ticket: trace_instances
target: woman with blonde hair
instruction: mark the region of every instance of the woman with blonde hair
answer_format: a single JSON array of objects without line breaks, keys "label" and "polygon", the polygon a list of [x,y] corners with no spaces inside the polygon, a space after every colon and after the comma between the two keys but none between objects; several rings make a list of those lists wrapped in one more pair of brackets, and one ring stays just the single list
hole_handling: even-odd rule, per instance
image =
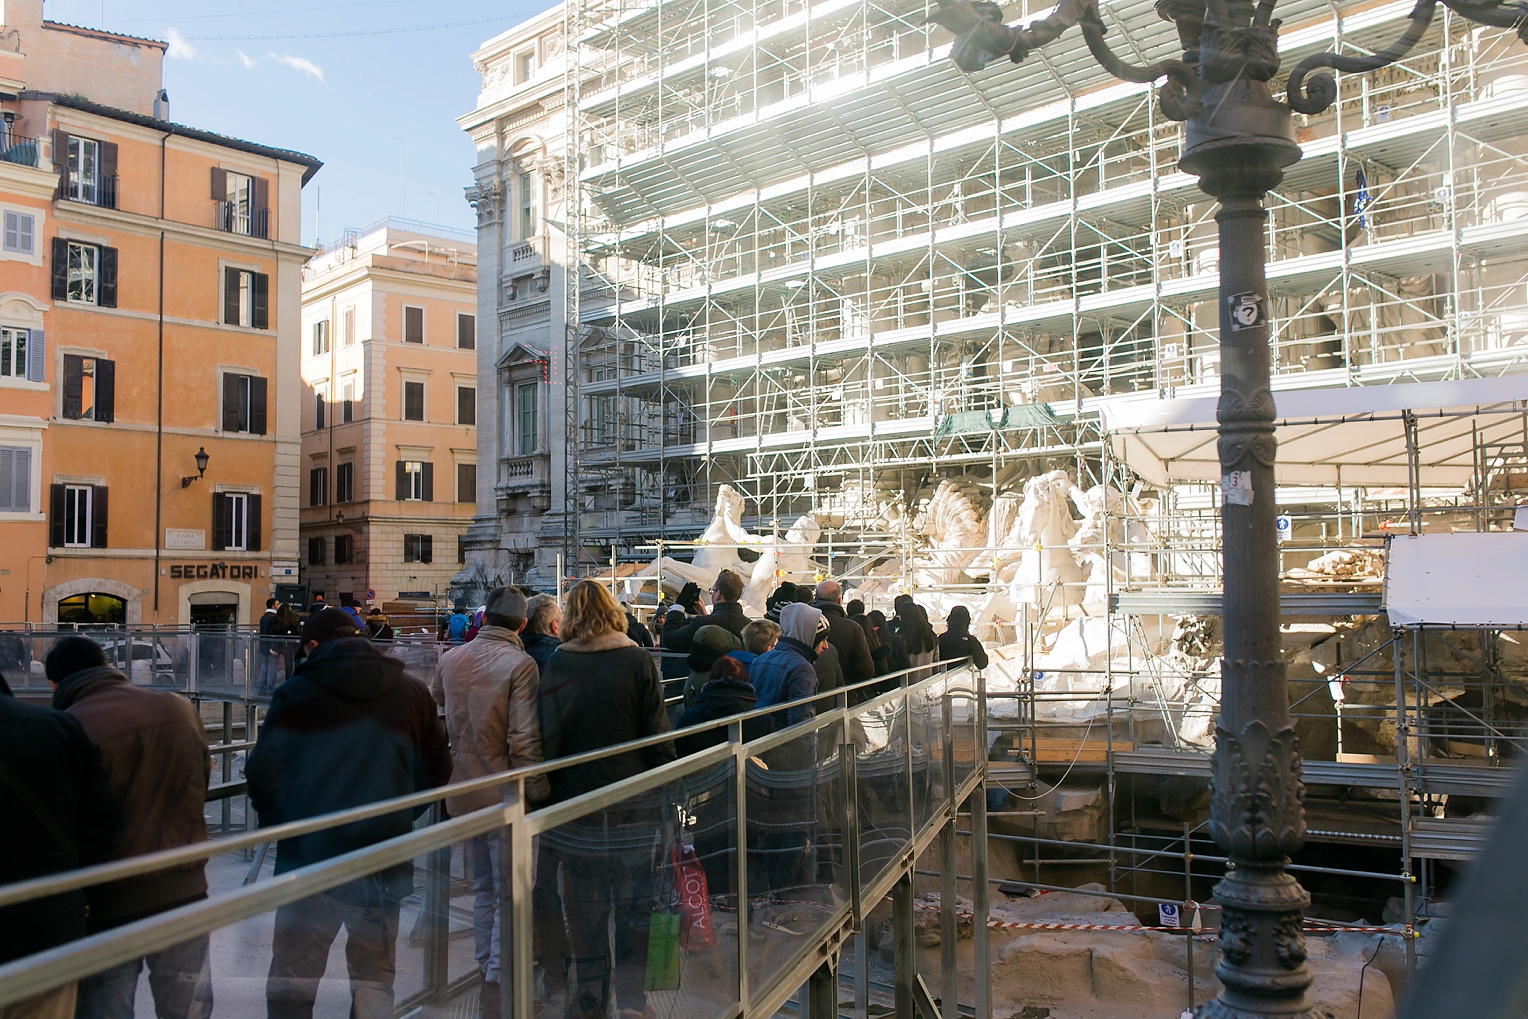
[{"label": "woman with blonde hair", "polygon": [[[580,829],[584,836],[560,840],[561,828],[546,834],[563,867],[564,906],[570,952],[577,972],[578,1015],[605,1017],[610,984],[614,985],[621,1017],[641,1017],[648,1011],[644,987],[649,918],[656,899],[654,886],[661,808],[655,800],[649,810],[633,801],[564,826]],[[610,747],[668,731],[670,727],[654,655],[626,636],[627,617],[608,590],[593,581],[582,581],[568,594],[561,627],[563,641],[550,656],[540,682],[539,709],[544,756],[548,761]],[[668,741],[551,772],[552,801],[557,802],[599,789],[677,759],[673,743]],[[614,966],[610,965],[608,932],[612,911],[616,933]]]}]

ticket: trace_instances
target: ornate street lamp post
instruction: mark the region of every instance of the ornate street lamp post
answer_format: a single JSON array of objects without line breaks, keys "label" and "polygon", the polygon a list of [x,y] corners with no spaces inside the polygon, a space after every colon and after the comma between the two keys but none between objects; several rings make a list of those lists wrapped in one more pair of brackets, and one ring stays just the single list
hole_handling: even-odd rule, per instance
[{"label": "ornate street lamp post", "polygon": [[[1221,395],[1217,410],[1222,493],[1224,650],[1221,705],[1213,763],[1211,835],[1234,863],[1215,891],[1222,908],[1220,997],[1199,1009],[1203,1017],[1315,1017],[1304,995],[1310,983],[1301,923],[1310,898],[1285,867],[1305,838],[1301,766],[1289,714],[1279,624],[1274,468],[1276,456],[1265,269],[1265,196],[1300,157],[1290,112],[1320,113],[1338,97],[1335,81],[1323,68],[1358,74],[1384,66],[1404,56],[1426,32],[1439,0],[1419,0],[1398,42],[1370,58],[1323,54],[1304,59],[1288,77],[1288,103],[1275,100],[1268,84],[1280,68],[1272,0],[1156,0],[1157,13],[1176,27],[1183,57],[1144,67],[1128,64],[1110,51],[1095,0],[1063,0],[1049,16],[1021,29],[1003,25],[999,6],[984,0],[938,0],[941,9],[930,19],[958,35],[951,57],[961,69],[974,73],[1002,55],[1016,62],[1075,26],[1100,64],[1115,77],[1137,83],[1156,82],[1163,115],[1187,125],[1181,168],[1197,176],[1203,192],[1219,201]],[[1477,23],[1513,29],[1528,42],[1528,3],[1484,4],[1442,0],[1446,7]]]}]

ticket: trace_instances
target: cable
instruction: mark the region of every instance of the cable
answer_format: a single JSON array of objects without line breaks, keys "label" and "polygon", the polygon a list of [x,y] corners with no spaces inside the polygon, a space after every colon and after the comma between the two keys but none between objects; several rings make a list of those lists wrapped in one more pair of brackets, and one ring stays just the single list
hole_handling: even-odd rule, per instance
[{"label": "cable", "polygon": [[281,41],[365,37],[439,30],[492,23],[505,23],[509,19],[504,15],[457,22],[383,29],[361,30],[342,32],[262,35],[184,36],[185,41]]},{"label": "cable", "polygon": [[1383,941],[1376,938],[1375,950],[1361,968],[1359,976],[1359,985],[1357,998],[1355,1019],[1361,1019],[1365,974],[1368,967],[1374,962],[1384,945]]}]

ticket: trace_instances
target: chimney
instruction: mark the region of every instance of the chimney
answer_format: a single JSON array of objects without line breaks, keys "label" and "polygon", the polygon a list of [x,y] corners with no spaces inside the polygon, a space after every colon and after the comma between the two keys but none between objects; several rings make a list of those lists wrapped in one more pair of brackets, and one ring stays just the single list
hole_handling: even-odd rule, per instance
[{"label": "chimney", "polygon": [[161,88],[156,94],[153,102],[152,115],[155,120],[168,121],[170,115],[169,98],[166,90]]}]

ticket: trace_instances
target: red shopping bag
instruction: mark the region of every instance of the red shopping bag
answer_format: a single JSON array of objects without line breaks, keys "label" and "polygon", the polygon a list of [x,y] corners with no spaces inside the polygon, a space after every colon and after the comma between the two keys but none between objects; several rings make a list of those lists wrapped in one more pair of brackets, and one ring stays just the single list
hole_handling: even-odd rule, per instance
[{"label": "red shopping bag", "polygon": [[715,941],[706,874],[692,845],[676,840],[671,849],[670,856],[674,877],[674,890],[680,913],[681,944],[688,951],[698,951],[714,947]]}]

